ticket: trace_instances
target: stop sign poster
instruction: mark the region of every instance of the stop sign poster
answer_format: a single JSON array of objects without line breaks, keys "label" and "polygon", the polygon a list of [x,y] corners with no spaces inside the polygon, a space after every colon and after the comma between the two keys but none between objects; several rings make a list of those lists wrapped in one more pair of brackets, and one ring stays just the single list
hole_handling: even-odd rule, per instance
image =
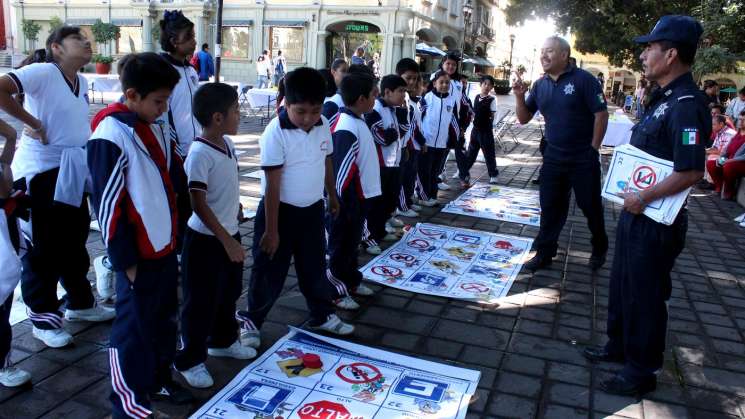
[{"label": "stop sign poster", "polygon": [[449,227],[440,225],[420,223],[409,230],[400,240],[360,269],[365,279],[381,284],[417,293],[489,303],[493,303],[507,295],[532,244],[532,239]]},{"label": "stop sign poster", "polygon": [[422,360],[322,336],[292,328],[290,333],[279,340],[268,350],[242,371],[224,388],[195,413],[191,418],[246,418],[361,419],[406,417],[411,418],[464,418],[470,399],[477,388],[480,372]]},{"label": "stop sign poster", "polygon": [[[623,206],[625,195],[640,193],[653,188],[661,182],[675,170],[672,162],[655,157],[631,145],[627,144],[615,148],[602,191],[602,197]],[[645,209],[644,214],[656,221],[668,225],[673,222],[685,201],[691,188],[674,195],[648,203]]]}]

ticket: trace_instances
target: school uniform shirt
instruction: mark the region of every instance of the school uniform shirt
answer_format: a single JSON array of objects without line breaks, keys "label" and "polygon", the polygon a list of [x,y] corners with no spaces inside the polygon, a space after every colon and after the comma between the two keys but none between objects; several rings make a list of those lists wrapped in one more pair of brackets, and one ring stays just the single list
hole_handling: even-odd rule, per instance
[{"label": "school uniform shirt", "polygon": [[[267,126],[259,140],[260,150],[260,158],[262,169],[281,168],[280,191],[280,201],[297,207],[307,207],[317,202],[323,198],[325,175],[325,159],[333,153],[330,128],[325,117],[321,116],[318,122],[307,132],[292,123],[286,110],[283,109]],[[264,195],[267,186],[265,177],[262,177],[262,195]]]},{"label": "school uniform shirt", "polygon": [[173,129],[171,133],[175,133],[178,146],[177,152],[184,158],[188,155],[189,149],[194,139],[201,134],[202,129],[197,120],[193,117],[192,106],[193,96],[199,87],[199,76],[193,66],[186,59],[181,63],[168,54],[163,53],[162,56],[176,69],[180,76],[179,82],[174,88],[169,100],[169,109],[167,113],[167,118]]},{"label": "school uniform shirt", "polygon": [[380,166],[377,152],[372,134],[363,118],[355,114],[347,108],[342,108],[332,134],[334,149],[332,158],[336,175],[336,193],[340,198],[347,189],[353,188],[361,200],[368,199],[382,194],[380,175]]},{"label": "school uniform shirt", "polygon": [[441,148],[448,148],[448,142],[452,142],[458,137],[459,131],[457,120],[457,105],[456,98],[447,93],[443,94],[432,91],[424,96],[420,103],[422,114],[422,131],[428,147]]},{"label": "school uniform shirt", "polygon": [[404,146],[409,146],[418,151],[421,150],[422,145],[426,144],[426,141],[422,133],[422,117],[420,107],[420,103],[421,97],[412,97],[406,92],[405,106],[408,108],[408,122],[409,128],[403,139]]},{"label": "school uniform shirt", "polygon": [[[188,180],[189,190],[200,190],[206,192],[206,202],[224,229],[231,235],[235,235],[238,231],[238,216],[240,200],[240,194],[238,174],[238,163],[233,142],[227,137],[223,138],[224,146],[220,148],[198,136],[192,145],[185,163],[185,170]],[[188,221],[188,226],[199,233],[214,236],[214,234],[202,221],[194,211]]]},{"label": "school uniform shirt", "polygon": [[340,110],[344,105],[341,95],[337,92],[335,95],[326,98],[323,105],[322,114],[328,121],[330,126],[333,127],[339,115]]},{"label": "school uniform shirt", "polygon": [[147,125],[124,105],[116,103],[105,108],[94,117],[92,124],[94,129],[87,147],[88,162],[92,178],[92,200],[100,224],[102,237],[111,263],[115,271],[122,271],[136,264],[142,259],[160,259],[176,249],[177,211],[175,200],[176,187],[184,181],[183,162],[176,150],[176,144],[169,132],[170,126],[164,123]]},{"label": "school uniform shirt", "polygon": [[83,149],[90,135],[87,80],[78,74],[75,81],[70,82],[56,63],[35,63],[12,71],[7,74],[16,85],[19,93],[25,94],[24,109],[42,122],[48,143],[44,144],[22,133],[12,166],[15,179],[25,178],[28,186],[33,176],[60,167],[58,182],[67,187],[58,188],[55,194],[55,200],[77,206],[81,205],[86,180],[85,153]]},{"label": "school uniform shirt", "polygon": [[497,110],[497,102],[496,97],[491,95],[483,96],[479,94],[475,97],[474,104],[474,118],[473,122],[475,128],[481,131],[489,131],[493,129],[494,116]]},{"label": "school uniform shirt", "polygon": [[390,106],[381,98],[377,98],[372,111],[364,115],[365,120],[372,134],[377,148],[380,164],[383,167],[398,167],[400,162],[402,142],[399,129],[399,121],[395,106]]}]

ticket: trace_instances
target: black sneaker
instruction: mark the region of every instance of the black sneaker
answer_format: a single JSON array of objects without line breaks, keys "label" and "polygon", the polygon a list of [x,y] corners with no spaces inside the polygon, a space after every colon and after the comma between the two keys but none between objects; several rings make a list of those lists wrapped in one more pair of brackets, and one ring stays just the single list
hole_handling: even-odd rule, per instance
[{"label": "black sneaker", "polygon": [[537,178],[532,180],[531,183],[535,185],[539,185],[540,183],[540,177]]},{"label": "black sneaker", "polygon": [[160,390],[150,395],[152,400],[162,401],[178,405],[186,404],[194,401],[194,397],[192,393],[175,381],[171,381],[162,385]]},{"label": "black sneaker", "polygon": [[606,260],[607,251],[597,254],[594,251],[589,260],[589,265],[593,271],[595,271],[599,269],[605,264]]},{"label": "black sneaker", "polygon": [[621,354],[616,354],[608,352],[605,346],[587,346],[583,351],[583,356],[587,359],[593,362],[601,362],[624,363],[626,358]]},{"label": "black sneaker", "polygon": [[613,377],[600,383],[600,388],[607,393],[612,394],[626,396],[641,396],[656,389],[656,376],[652,376],[646,379],[638,381],[633,381],[620,374],[618,374]]},{"label": "black sneaker", "polygon": [[545,256],[538,253],[535,256],[524,264],[524,268],[532,272],[545,268],[549,267],[552,263],[552,257]]}]

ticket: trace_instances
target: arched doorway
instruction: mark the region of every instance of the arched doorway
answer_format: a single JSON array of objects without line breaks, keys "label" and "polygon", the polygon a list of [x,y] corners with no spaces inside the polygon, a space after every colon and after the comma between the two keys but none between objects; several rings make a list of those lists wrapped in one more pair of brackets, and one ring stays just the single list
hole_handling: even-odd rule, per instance
[{"label": "arched doorway", "polygon": [[326,29],[330,34],[326,39],[327,44],[326,47],[327,55],[326,66],[329,67],[334,59],[338,58],[342,58],[351,63],[352,57],[357,49],[361,47],[364,52],[363,58],[366,63],[370,61],[376,54],[380,56],[382,51],[383,39],[380,34],[381,30],[378,26],[364,21],[341,21],[328,26]]}]

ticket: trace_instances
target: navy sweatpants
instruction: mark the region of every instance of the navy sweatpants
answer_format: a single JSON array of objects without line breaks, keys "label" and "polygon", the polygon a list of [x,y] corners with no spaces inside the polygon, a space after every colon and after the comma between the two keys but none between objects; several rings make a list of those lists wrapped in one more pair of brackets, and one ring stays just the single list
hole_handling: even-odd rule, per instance
[{"label": "navy sweatpants", "polygon": [[576,156],[576,160],[568,161],[561,161],[545,158],[541,169],[539,195],[541,211],[540,229],[532,247],[539,253],[551,257],[556,255],[558,247],[558,240],[568,215],[571,192],[574,192],[577,205],[582,211],[587,219],[588,227],[592,236],[591,241],[594,253],[602,254],[608,249],[608,239],[605,228],[601,192],[601,171],[597,151],[591,148],[584,155]]},{"label": "navy sweatpants", "polygon": [[408,152],[409,159],[401,163],[401,192],[399,197],[398,208],[402,211],[407,211],[412,204],[412,196],[414,192],[418,174],[419,154],[421,152],[409,147]]},{"label": "navy sweatpants", "polygon": [[400,167],[380,167],[382,196],[370,199],[370,209],[367,217],[368,227],[370,231],[372,239],[379,241],[386,235],[385,225],[388,219],[392,217],[400,197],[401,180]]},{"label": "navy sweatpants", "polygon": [[495,154],[495,141],[492,129],[484,130],[473,128],[471,132],[470,141],[462,164],[459,168],[459,173],[462,180],[470,176],[470,170],[478,157],[479,149],[483,154],[489,177],[497,177],[499,172],[497,168]]},{"label": "navy sweatpants", "polygon": [[109,356],[112,385],[111,401],[113,406],[112,413],[113,418],[136,417],[145,417],[151,412],[149,394],[158,391],[163,384],[171,380],[171,368],[176,350],[177,332],[177,294],[178,272],[176,253],[172,253],[158,260],[142,260],[138,263],[135,281],[131,283],[123,271],[116,272],[116,316],[111,329]]},{"label": "navy sweatpants", "polygon": [[9,322],[9,318],[13,299],[13,294],[12,291],[0,307],[0,369],[10,366],[10,355],[12,336],[12,328]]},{"label": "navy sweatpants", "polygon": [[361,284],[362,276],[358,269],[359,246],[362,239],[362,234],[364,219],[364,201],[359,198],[356,187],[350,187],[339,197],[340,209],[336,218],[328,214],[329,236],[328,247],[329,261],[329,270],[330,280],[334,281],[336,286],[340,281],[343,286],[339,293],[340,297],[349,295],[350,291],[355,289]]},{"label": "navy sweatpants", "polygon": [[326,267],[326,254],[324,222],[324,204],[322,199],[307,207],[298,207],[280,202],[278,221],[279,247],[273,258],[261,250],[260,241],[266,229],[264,200],[262,198],[258,206],[254,224],[254,232],[252,253],[254,258],[248,295],[248,306],[246,311],[239,311],[236,316],[242,324],[242,328],[249,330],[259,330],[272,307],[281,294],[293,256],[300,290],[306,300],[313,323],[323,323],[335,310],[332,301],[340,293],[327,276]]},{"label": "navy sweatpants", "polygon": [[31,218],[33,239],[32,246],[22,260],[23,270],[21,287],[23,299],[29,310],[29,317],[36,328],[43,329],[56,329],[62,327],[62,314],[56,292],[57,284],[59,281],[67,292],[66,305],[68,309],[85,309],[93,307],[95,302],[87,277],[90,261],[86,246],[90,223],[87,199],[83,199],[81,208],[54,202],[54,196],[59,168],[35,175],[29,184]]},{"label": "navy sweatpants", "polygon": [[[243,263],[231,262],[222,244],[215,236],[202,234],[187,227],[184,238],[184,245],[182,255],[182,290],[183,298],[181,314],[181,339],[183,346],[176,355],[174,365],[177,370],[183,371],[205,362],[208,348],[227,348],[238,339],[238,324],[235,318],[236,302],[240,295],[242,287],[242,279]],[[240,233],[233,237],[240,243]]]},{"label": "navy sweatpants", "polygon": [[439,178],[438,177],[442,171],[443,163],[446,160],[449,149],[429,147],[426,153],[422,153],[419,158],[419,176],[425,193],[430,199],[437,198]]},{"label": "navy sweatpants", "polygon": [[666,302],[671,296],[672,285],[670,274],[676,259],[684,247],[688,221],[687,210],[682,210],[673,224],[668,226],[655,222],[644,215],[634,215],[623,210],[618,221],[614,258],[610,281],[607,328],[609,340],[606,347],[610,353],[625,355],[626,363],[621,373],[631,380],[639,380],[649,377],[663,366],[667,320],[668,316]]}]

